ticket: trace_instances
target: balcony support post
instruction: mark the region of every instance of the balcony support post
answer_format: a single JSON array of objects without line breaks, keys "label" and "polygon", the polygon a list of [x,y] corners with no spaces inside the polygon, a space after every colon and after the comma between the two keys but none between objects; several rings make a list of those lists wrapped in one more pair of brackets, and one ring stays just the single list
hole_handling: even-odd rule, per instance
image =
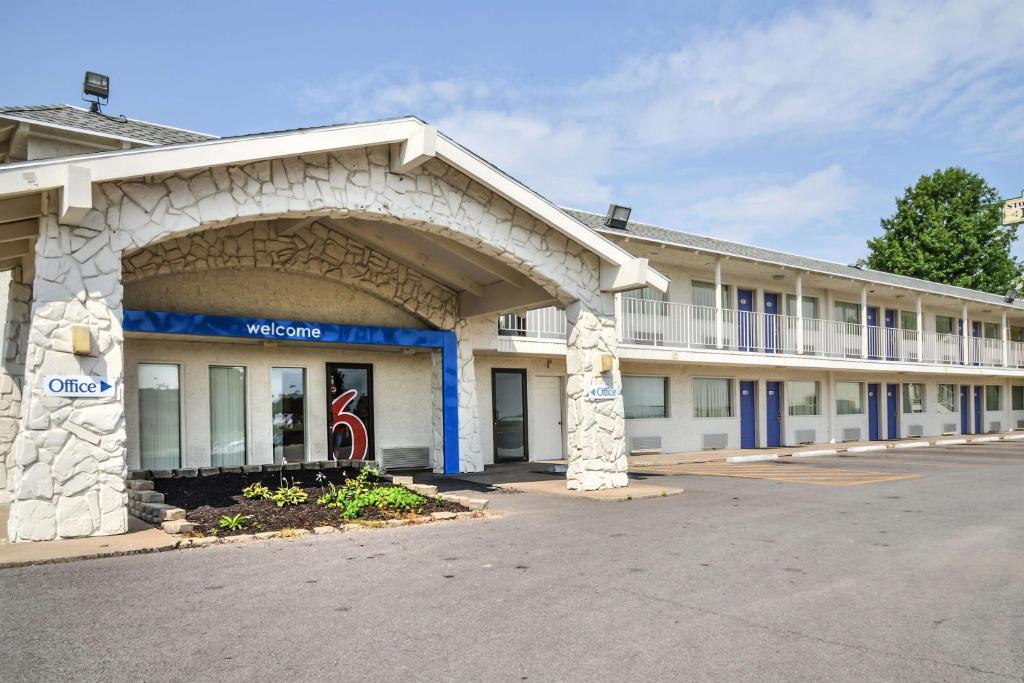
[{"label": "balcony support post", "polygon": [[918,362],[924,362],[924,325],[922,307],[922,298],[919,294],[916,298],[915,308],[917,337],[917,356]]},{"label": "balcony support post", "polygon": [[1001,318],[1001,365],[1004,367],[1008,367],[1009,363],[1008,330],[1008,320],[1006,312],[1003,312]]},{"label": "balcony support post", "polygon": [[722,280],[721,259],[716,259],[714,266],[715,302],[715,331],[716,349],[723,349],[724,328],[723,313]]},{"label": "balcony support post", "polygon": [[869,349],[868,338],[867,311],[867,286],[862,286],[860,293],[861,351],[861,358],[867,358]]},{"label": "balcony support post", "polygon": [[802,283],[802,275],[798,273],[796,277],[795,284],[796,330],[796,346],[798,354],[803,354],[804,350],[803,302]]},{"label": "balcony support post", "polygon": [[962,306],[962,329],[961,331],[962,335],[961,339],[963,350],[961,356],[963,365],[970,365],[970,322],[968,319],[968,308],[966,302]]}]

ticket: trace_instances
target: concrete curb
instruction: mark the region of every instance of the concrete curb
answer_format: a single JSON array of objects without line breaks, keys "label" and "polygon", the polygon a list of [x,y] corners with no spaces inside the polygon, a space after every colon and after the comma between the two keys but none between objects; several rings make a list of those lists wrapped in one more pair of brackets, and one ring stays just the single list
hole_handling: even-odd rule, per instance
[{"label": "concrete curb", "polygon": [[837,455],[840,451],[837,449],[827,449],[823,450],[803,451],[791,453],[790,457],[798,458],[811,457],[826,456]]},{"label": "concrete curb", "polygon": [[879,451],[883,451],[889,448],[885,445],[870,445],[866,446],[857,446],[848,448],[843,452],[852,453],[872,452]]},{"label": "concrete curb", "polygon": [[740,463],[777,460],[779,458],[778,454],[754,454],[756,455],[738,456],[734,456],[726,458],[726,463]]},{"label": "concrete curb", "polygon": [[931,447],[933,444],[929,442],[905,442],[903,443],[898,443],[893,445],[893,449],[907,449],[925,447]]}]

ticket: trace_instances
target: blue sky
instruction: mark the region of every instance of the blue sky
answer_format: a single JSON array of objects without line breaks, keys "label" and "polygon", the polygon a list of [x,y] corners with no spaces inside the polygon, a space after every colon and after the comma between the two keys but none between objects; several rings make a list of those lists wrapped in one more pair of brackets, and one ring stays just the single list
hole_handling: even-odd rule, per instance
[{"label": "blue sky", "polygon": [[844,262],[858,259],[905,187],[936,168],[959,164],[983,175],[1006,197],[1019,195],[1024,183],[1024,7],[1020,0],[837,2],[819,4],[750,2],[401,2],[248,2],[116,3],[97,0],[91,3],[19,2],[5,10],[8,30],[0,52],[8,65],[0,104],[77,103],[84,69],[111,74],[113,94],[107,112],[225,135],[416,113],[557,203],[603,212],[610,201],[631,205],[638,220]]}]

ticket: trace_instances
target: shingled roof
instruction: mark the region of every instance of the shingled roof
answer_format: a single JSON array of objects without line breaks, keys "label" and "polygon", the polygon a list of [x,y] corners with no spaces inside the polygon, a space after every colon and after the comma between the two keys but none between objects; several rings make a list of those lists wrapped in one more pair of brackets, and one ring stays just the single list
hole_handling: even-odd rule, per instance
[{"label": "shingled roof", "polygon": [[43,125],[49,125],[89,133],[113,137],[145,145],[160,145],[203,141],[216,138],[217,136],[120,117],[90,112],[86,109],[64,104],[51,105],[0,106],[0,118],[10,119]]},{"label": "shingled roof", "polygon": [[[770,263],[805,271],[837,276],[874,284],[887,285],[994,305],[1007,306],[1003,296],[869,269],[862,269],[849,265],[782,252],[633,221],[629,221],[625,229],[608,228],[605,224],[605,215],[569,208],[562,208],[565,212],[586,226],[604,235],[629,235],[638,238],[705,252]],[[1013,304],[1013,308],[1024,308],[1024,304],[1018,302]]]}]

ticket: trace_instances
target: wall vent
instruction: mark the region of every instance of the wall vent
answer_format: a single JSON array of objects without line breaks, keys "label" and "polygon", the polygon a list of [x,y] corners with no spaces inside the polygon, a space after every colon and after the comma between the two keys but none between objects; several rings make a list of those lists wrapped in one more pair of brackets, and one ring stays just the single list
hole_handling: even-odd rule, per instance
[{"label": "wall vent", "polygon": [[702,434],[702,448],[705,450],[710,450],[723,449],[727,447],[728,439],[728,435],[724,433],[717,433],[713,434]]},{"label": "wall vent", "polygon": [[795,431],[795,439],[798,444],[810,444],[816,442],[816,430],[812,429],[801,429]]},{"label": "wall vent", "polygon": [[923,425],[915,425],[911,424],[913,425],[908,425],[908,436],[913,437],[919,437],[923,436],[924,428],[923,430]]},{"label": "wall vent", "polygon": [[1016,429],[1020,430],[1024,428],[1024,419],[1018,419],[1016,425]]},{"label": "wall vent", "polygon": [[639,436],[632,438],[631,445],[631,453],[649,453],[662,451],[662,436]]},{"label": "wall vent", "polygon": [[385,448],[381,450],[382,469],[388,470],[399,469],[430,468],[430,447],[397,447],[395,448]]},{"label": "wall vent", "polygon": [[858,441],[861,439],[861,429],[858,427],[854,428],[843,428],[843,442]]},{"label": "wall vent", "polygon": [[1002,431],[1001,421],[991,421],[989,427],[989,432],[991,433],[998,432]]},{"label": "wall vent", "polygon": [[956,423],[944,423],[942,426],[942,431],[943,435],[949,435],[957,433],[957,427]]}]

